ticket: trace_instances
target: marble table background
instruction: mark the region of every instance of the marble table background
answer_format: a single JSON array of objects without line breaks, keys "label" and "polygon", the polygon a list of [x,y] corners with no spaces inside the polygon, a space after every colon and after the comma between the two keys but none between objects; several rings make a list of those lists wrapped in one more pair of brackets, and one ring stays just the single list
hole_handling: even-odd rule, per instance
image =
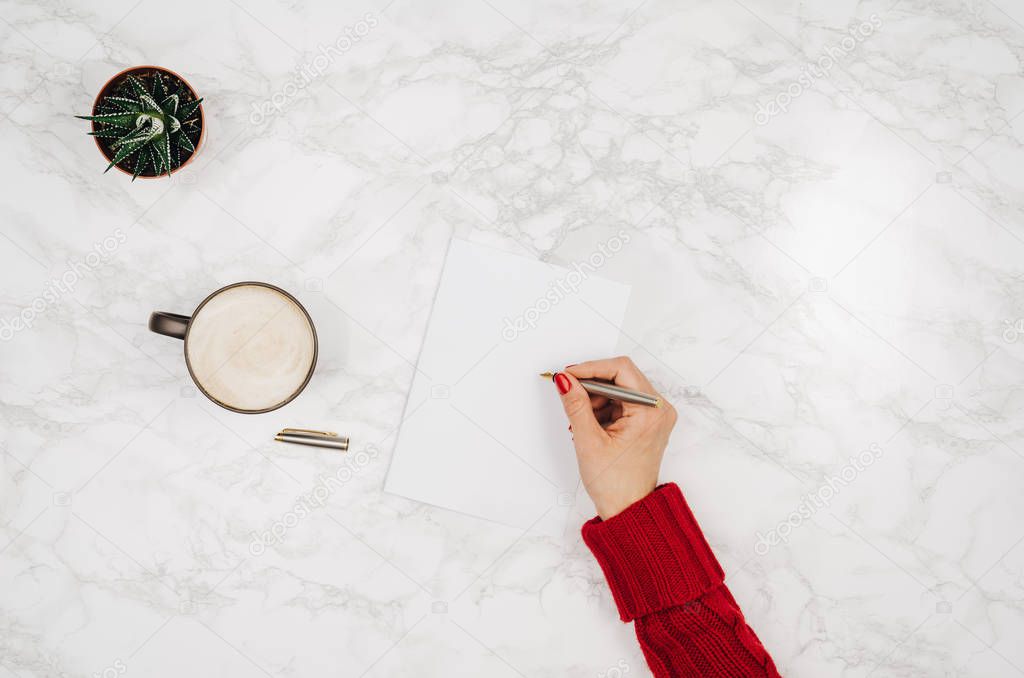
[{"label": "marble table background", "polygon": [[[455,235],[566,266],[583,261],[621,228],[631,239],[598,273],[634,286],[620,344],[681,410],[662,476],[683,486],[748,618],[786,676],[1012,676],[1024,674],[1024,132],[1024,6],[1011,0],[631,0],[624,2],[209,0],[0,0],[0,432],[0,676],[649,676],[629,626],[618,623],[608,589],[576,529],[589,516],[582,492],[567,499],[570,516],[561,539],[496,525],[381,493],[447,242]],[[295,292],[317,320],[322,348],[319,371],[302,397],[281,411],[258,417],[234,416],[196,395],[175,342],[145,330],[151,309],[187,312],[212,289],[243,278],[265,280]],[[200,157],[171,180],[137,181],[107,173],[82,120],[99,88],[115,71],[149,62],[180,71],[205,97],[208,134]],[[267,442],[283,425],[336,426],[355,441],[349,457]],[[297,516],[296,503],[329,477],[338,478],[323,506]],[[253,539],[279,522],[290,527],[264,549]]]}]

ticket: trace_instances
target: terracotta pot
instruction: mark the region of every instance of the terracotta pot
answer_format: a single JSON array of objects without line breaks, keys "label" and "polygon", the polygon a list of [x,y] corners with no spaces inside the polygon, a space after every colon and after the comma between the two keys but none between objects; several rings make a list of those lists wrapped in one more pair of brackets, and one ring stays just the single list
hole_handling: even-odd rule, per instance
[{"label": "terracotta pot", "polygon": [[[92,109],[92,115],[97,115],[99,105],[103,98],[112,93],[125,77],[130,74],[137,75],[150,73],[158,71],[179,81],[188,89],[194,99],[199,99],[198,94],[184,78],[175,72],[165,68],[151,65],[144,65],[125,69],[111,77],[100,90],[94,102]],[[195,145],[195,150],[174,172],[179,171],[190,163],[200,151],[206,134],[205,116],[203,112],[202,103],[198,109],[200,124],[200,136]],[[101,153],[109,163],[113,157],[103,145],[100,138],[93,136],[94,140]],[[165,172],[157,175],[140,174],[137,178],[153,179],[167,176]],[[133,172],[125,169],[118,165],[113,166],[129,176],[133,176]],[[100,125],[97,121],[92,121],[92,131],[99,131]]]}]

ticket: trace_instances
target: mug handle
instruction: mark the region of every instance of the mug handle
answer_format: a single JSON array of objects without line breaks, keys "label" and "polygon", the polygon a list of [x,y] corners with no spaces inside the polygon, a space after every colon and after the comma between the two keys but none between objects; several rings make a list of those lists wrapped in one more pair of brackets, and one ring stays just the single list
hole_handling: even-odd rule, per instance
[{"label": "mug handle", "polygon": [[159,334],[178,339],[184,339],[190,318],[191,317],[167,312],[153,312],[150,317],[148,325],[149,330]]}]

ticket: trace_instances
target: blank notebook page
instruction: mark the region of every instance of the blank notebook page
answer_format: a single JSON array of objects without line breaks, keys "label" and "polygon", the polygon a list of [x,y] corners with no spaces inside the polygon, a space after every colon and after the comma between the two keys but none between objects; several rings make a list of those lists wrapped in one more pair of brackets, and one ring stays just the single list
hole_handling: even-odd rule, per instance
[{"label": "blank notebook page", "polygon": [[590,261],[566,269],[454,238],[450,245],[385,485],[388,492],[523,529],[537,524],[548,514],[565,513],[566,495],[576,491],[579,480],[571,439],[555,386],[537,374],[575,362],[614,355],[629,296],[630,287],[597,277]]}]

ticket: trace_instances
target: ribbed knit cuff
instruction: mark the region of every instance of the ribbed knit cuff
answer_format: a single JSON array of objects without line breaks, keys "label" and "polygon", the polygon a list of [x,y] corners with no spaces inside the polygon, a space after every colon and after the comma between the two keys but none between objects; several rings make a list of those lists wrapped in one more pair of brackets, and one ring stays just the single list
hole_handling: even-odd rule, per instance
[{"label": "ribbed knit cuff", "polygon": [[724,574],[676,484],[666,484],[605,522],[598,517],[587,522],[582,529],[583,539],[597,559],[607,579],[622,620],[627,622],[655,611],[686,604],[724,581]]}]

